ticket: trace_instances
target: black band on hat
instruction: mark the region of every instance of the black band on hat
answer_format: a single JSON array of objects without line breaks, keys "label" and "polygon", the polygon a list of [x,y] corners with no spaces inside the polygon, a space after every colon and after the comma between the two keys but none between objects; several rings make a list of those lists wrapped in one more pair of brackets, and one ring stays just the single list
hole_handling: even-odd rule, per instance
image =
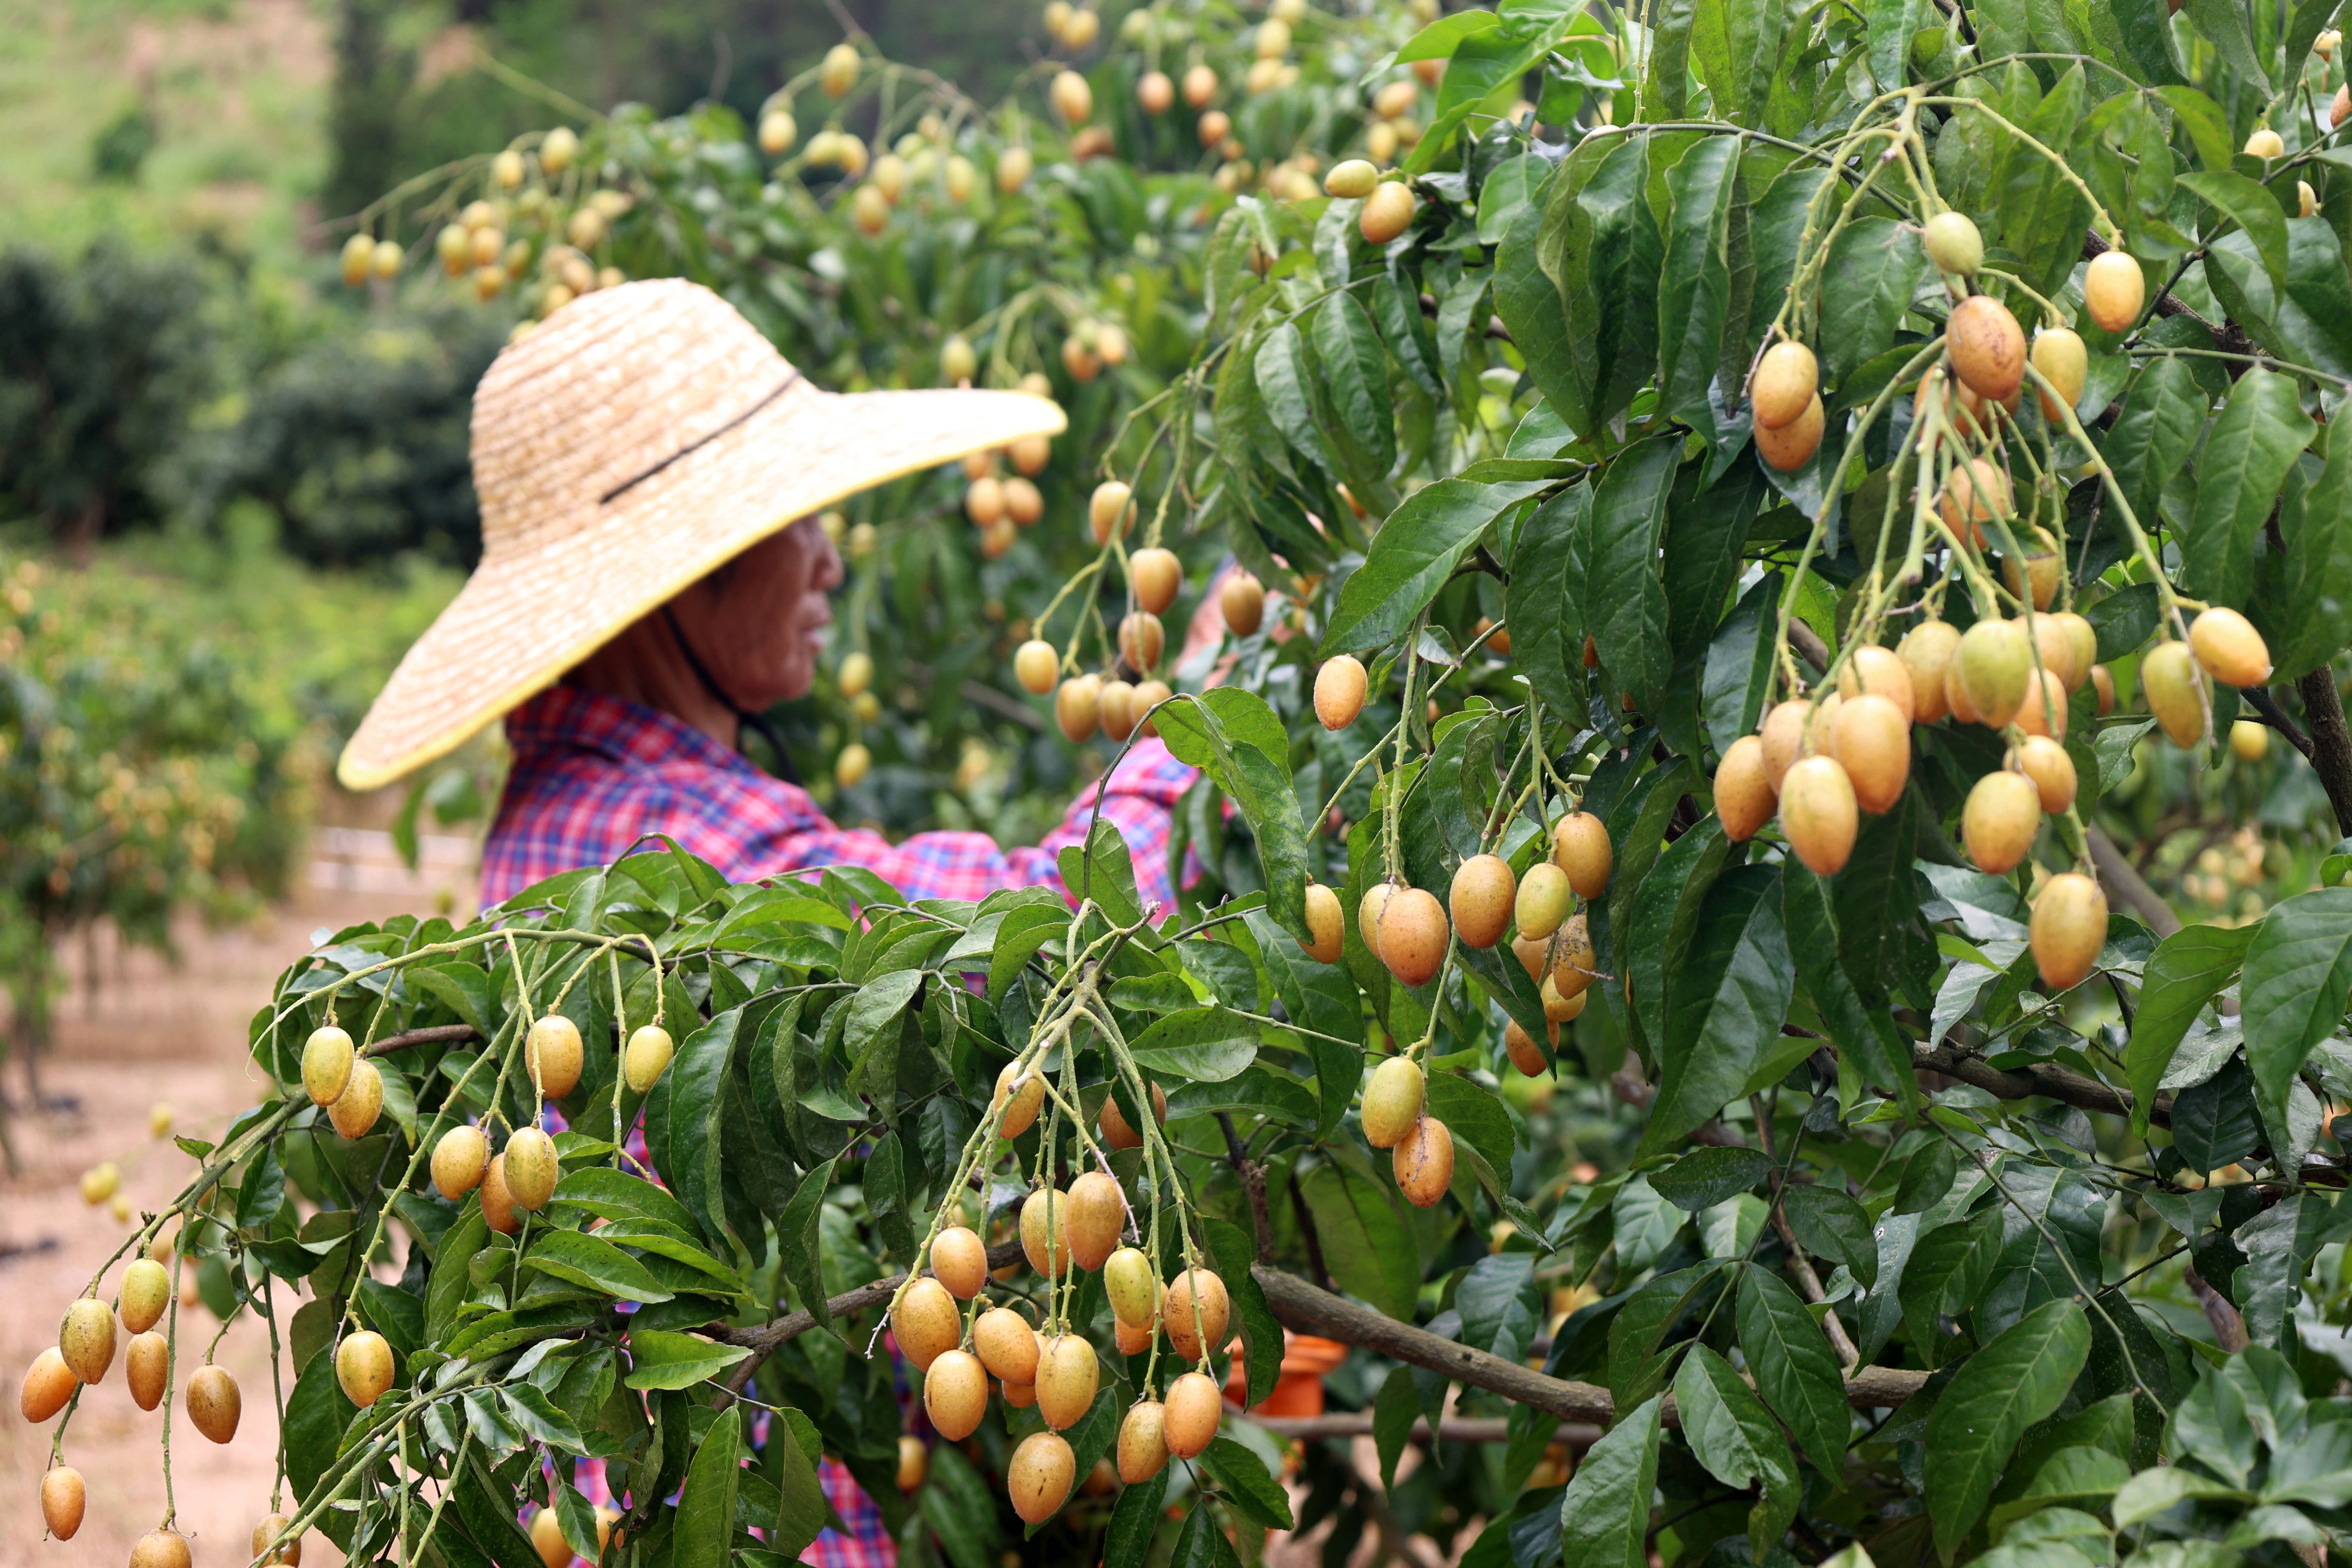
[{"label": "black band on hat", "polygon": [[800,379],[797,370],[789,373],[782,382],[732,418],[651,467],[604,493],[600,499],[600,505],[607,505],[622,494],[654,477],[698,449],[737,427],[778,398]]}]

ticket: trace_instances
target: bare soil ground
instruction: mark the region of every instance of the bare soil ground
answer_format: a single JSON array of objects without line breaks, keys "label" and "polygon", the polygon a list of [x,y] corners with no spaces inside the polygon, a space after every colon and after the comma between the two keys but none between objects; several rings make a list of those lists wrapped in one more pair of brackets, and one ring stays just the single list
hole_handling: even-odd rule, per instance
[{"label": "bare soil ground", "polygon": [[[278,972],[312,944],[313,931],[402,912],[434,912],[445,889],[460,912],[471,908],[469,868],[431,854],[419,878],[394,863],[380,835],[326,830],[301,897],[254,926],[184,932],[181,963],[98,943],[96,988],[79,984],[85,954],[73,952],[78,984],[60,1008],[58,1046],[43,1061],[40,1079],[52,1109],[12,1119],[19,1170],[0,1175],[0,1568],[121,1568],[134,1541],[159,1521],[165,1507],[160,1447],[163,1412],[142,1413],[129,1397],[119,1364],[86,1395],[68,1429],[65,1458],[86,1477],[89,1515],[72,1542],[45,1542],[36,1498],[48,1458],[52,1427],[28,1427],[15,1409],[21,1371],[55,1338],[59,1314],[136,1225],[135,1210],[154,1208],[173,1194],[190,1169],[186,1157],[148,1131],[152,1107],[170,1104],[178,1131],[210,1138],[258,1098],[260,1084],[245,1054],[247,1021]],[[215,1357],[240,1383],[244,1414],[235,1440],[222,1447],[203,1439],[176,1410],[172,1428],[176,1517],[203,1568],[244,1564],[250,1529],[268,1510],[278,1433],[265,1327],[247,1316],[228,1327]],[[135,1216],[128,1223],[82,1203],[77,1187],[81,1172],[107,1158],[119,1163]],[[220,1325],[201,1308],[181,1310],[184,1355],[201,1347]],[[304,1542],[304,1568],[337,1563],[333,1546],[314,1532]],[[6,1089],[20,1103],[22,1079],[12,1070]]]}]

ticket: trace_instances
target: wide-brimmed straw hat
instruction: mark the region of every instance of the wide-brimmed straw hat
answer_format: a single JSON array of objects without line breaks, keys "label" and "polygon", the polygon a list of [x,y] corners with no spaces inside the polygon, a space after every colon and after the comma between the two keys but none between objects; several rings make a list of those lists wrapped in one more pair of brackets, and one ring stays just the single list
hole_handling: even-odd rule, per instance
[{"label": "wide-brimmed straw hat", "polygon": [[461,591],[404,658],[341,755],[337,775],[349,789],[374,789],[445,753],[562,676],[628,626],[754,543],[803,517],[890,479],[1022,438],[1061,432],[1066,420],[1053,402],[1017,392],[929,390],[833,395],[808,384],[740,314],[708,289],[680,280],[647,280],[593,291],[565,306],[499,354],[478,387],[472,412],[472,464],[481,518],[483,558]]}]

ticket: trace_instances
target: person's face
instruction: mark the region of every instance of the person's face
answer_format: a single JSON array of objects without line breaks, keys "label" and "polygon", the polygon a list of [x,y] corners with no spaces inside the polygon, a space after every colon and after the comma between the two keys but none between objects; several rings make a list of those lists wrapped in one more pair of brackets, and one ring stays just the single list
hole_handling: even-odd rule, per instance
[{"label": "person's face", "polygon": [[745,552],[726,567],[681,595],[680,616],[698,653],[732,700],[753,711],[807,693],[813,683],[817,656],[831,619],[828,595],[843,579],[842,563],[833,544],[813,517],[801,520]]}]

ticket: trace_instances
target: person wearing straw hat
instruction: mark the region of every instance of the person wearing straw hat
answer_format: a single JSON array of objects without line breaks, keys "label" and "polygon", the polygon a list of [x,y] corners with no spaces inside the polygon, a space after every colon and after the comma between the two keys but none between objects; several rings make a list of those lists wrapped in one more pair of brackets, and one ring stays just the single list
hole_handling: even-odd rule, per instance
[{"label": "person wearing straw hat", "polygon": [[867,867],[910,898],[977,899],[998,888],[1059,884],[1055,851],[1083,840],[1095,809],[1125,837],[1146,902],[1172,902],[1166,852],[1175,802],[1196,775],[1153,740],[1138,744],[1038,847],[1005,849],[978,832],[922,833],[899,842],[834,826],[796,782],[761,772],[738,748],[760,710],[808,690],[842,564],[814,515],[874,485],[1066,426],[1056,405],[1022,393],[962,389],[831,395],[807,383],[734,309],[700,285],[672,279],[626,283],[574,300],[501,353],[477,388],[471,457],[482,521],[483,558],[459,594],[404,656],[342,753],[337,773],[353,790],[375,789],[447,752],[502,716],[513,759],[480,869],[486,906],[561,871],[613,862],[650,835],[667,835],[740,883],[834,864]]}]

